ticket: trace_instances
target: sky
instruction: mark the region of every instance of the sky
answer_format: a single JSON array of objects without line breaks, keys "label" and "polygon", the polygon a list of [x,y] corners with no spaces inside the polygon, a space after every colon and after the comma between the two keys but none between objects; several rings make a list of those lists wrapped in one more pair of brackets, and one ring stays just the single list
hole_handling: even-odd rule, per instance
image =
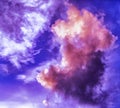
[{"label": "sky", "polygon": [[119,56],[120,52],[120,17],[120,1],[118,0],[72,0],[60,0],[62,1],[54,0],[28,0],[1,0],[0,3],[0,72],[0,108],[69,108],[91,108],[120,108],[120,58]]}]

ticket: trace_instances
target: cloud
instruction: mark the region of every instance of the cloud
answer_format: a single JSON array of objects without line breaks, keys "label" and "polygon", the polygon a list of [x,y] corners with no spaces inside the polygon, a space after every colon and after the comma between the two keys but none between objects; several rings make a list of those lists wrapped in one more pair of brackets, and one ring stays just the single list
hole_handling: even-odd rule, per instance
[{"label": "cloud", "polygon": [[55,64],[52,64],[44,69],[38,74],[37,79],[40,84],[46,88],[50,89],[59,93],[63,93],[65,96],[72,97],[80,101],[81,102],[87,102],[92,104],[95,103],[101,103],[107,96],[106,92],[102,90],[101,81],[105,71],[105,58],[104,54],[114,43],[116,39],[114,35],[108,30],[107,29],[100,20],[98,20],[96,16],[90,12],[84,9],[80,10],[79,10],[74,6],[70,4],[67,4],[67,18],[68,19],[64,20],[59,19],[52,25],[51,30],[55,35],[56,40],[60,43],[60,45],[61,61],[57,61],[59,62]]},{"label": "cloud", "polygon": [[[48,2],[40,1],[34,1],[30,0],[30,1],[23,0],[21,1],[15,1],[7,2],[0,8],[6,8],[5,12],[2,13],[0,17],[0,24],[1,22],[0,29],[0,56],[4,58],[6,58],[17,67],[20,67],[21,63],[26,63],[29,61],[33,61],[32,57],[34,54],[33,48],[36,46],[35,39],[37,39],[43,31],[47,30],[49,27],[50,21],[57,7],[57,3],[55,7],[55,1],[49,0]],[[1,4],[4,4],[3,0],[2,2],[1,0]]]},{"label": "cloud", "polygon": [[23,103],[15,102],[11,102],[7,101],[9,102],[0,102],[0,104],[1,108],[40,108],[32,103],[27,102],[29,103],[25,103],[21,102]]}]

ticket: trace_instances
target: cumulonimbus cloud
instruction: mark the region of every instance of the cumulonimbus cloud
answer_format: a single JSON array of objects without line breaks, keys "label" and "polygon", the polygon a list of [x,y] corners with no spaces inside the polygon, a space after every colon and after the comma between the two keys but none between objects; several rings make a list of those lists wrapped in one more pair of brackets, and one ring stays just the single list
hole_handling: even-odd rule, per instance
[{"label": "cumulonimbus cloud", "polygon": [[105,69],[104,54],[114,43],[116,39],[114,35],[103,25],[102,21],[98,20],[96,16],[90,12],[84,9],[83,10],[79,10],[74,6],[68,3],[67,8],[67,19],[63,20],[59,19],[52,25],[51,30],[55,35],[56,40],[57,40],[60,44],[61,61],[57,61],[59,62],[55,64],[50,64],[50,66],[46,68],[39,73],[37,77],[38,82],[43,86],[54,91],[65,94],[65,96],[69,96],[77,99],[82,102],[86,102],[97,103],[103,101],[106,96],[106,94],[102,92],[101,87],[101,79],[104,73]]}]

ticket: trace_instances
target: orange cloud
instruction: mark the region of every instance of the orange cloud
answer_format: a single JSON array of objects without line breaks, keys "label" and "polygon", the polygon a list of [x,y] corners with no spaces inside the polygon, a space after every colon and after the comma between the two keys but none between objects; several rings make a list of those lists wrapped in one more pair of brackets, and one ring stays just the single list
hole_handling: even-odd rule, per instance
[{"label": "orange cloud", "polygon": [[[88,84],[90,86],[98,83],[99,81],[99,76],[103,74],[99,74],[99,72],[104,71],[104,63],[102,63],[101,58],[101,52],[103,52],[107,49],[109,49],[111,45],[115,42],[116,39],[108,29],[103,25],[101,21],[97,19],[97,17],[90,12],[84,9],[82,10],[77,9],[75,6],[71,5],[68,6],[67,15],[67,19],[65,20],[58,20],[52,25],[51,30],[55,35],[58,41],[61,45],[60,50],[62,57],[60,64],[51,64],[51,66],[47,69],[47,73],[44,69],[40,74],[39,72],[37,80],[45,87],[54,90],[60,90],[60,88],[64,88],[66,91],[69,87],[69,91],[76,87],[75,92],[77,91],[78,87],[75,86],[79,86],[79,89],[87,89]],[[76,84],[76,79],[78,84],[80,85]]]}]

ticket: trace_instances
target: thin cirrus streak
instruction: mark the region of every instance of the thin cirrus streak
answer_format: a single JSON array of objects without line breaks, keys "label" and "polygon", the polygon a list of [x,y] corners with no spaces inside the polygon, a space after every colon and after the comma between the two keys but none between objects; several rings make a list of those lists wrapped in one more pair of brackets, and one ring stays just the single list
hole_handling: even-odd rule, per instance
[{"label": "thin cirrus streak", "polygon": [[62,55],[61,61],[56,64],[50,64],[50,66],[41,71],[37,76],[37,79],[40,84],[46,88],[62,93],[68,96],[72,96],[80,101],[86,102],[84,101],[96,103],[101,101],[101,100],[105,98],[106,94],[103,94],[100,87],[101,79],[104,73],[105,69],[104,55],[105,51],[109,49],[114,43],[116,39],[114,35],[103,25],[101,21],[97,19],[97,17],[90,12],[84,9],[80,11],[76,7],[72,5],[68,5],[67,15],[67,19],[66,20],[62,20],[60,19],[55,22],[56,23],[52,25],[51,30],[55,35],[56,36],[56,40],[61,44],[60,49],[61,57]]}]

